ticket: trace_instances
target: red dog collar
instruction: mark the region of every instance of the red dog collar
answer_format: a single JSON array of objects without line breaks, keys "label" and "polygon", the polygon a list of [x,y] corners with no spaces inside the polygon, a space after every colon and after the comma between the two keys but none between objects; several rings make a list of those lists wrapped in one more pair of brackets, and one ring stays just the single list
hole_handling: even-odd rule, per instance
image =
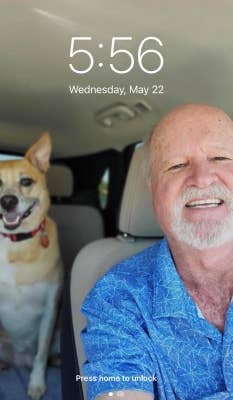
[{"label": "red dog collar", "polygon": [[48,247],[49,243],[48,236],[46,232],[45,231],[45,226],[46,220],[44,219],[41,223],[38,228],[30,232],[26,232],[14,234],[1,233],[1,235],[5,237],[10,239],[12,242],[16,242],[24,240],[33,238],[38,232],[41,232],[41,245],[44,247]]}]

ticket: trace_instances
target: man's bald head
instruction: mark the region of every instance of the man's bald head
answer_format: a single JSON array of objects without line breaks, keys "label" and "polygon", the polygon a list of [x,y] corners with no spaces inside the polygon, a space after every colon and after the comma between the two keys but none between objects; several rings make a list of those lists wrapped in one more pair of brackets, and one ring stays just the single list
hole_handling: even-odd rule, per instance
[{"label": "man's bald head", "polygon": [[206,135],[211,130],[221,131],[227,128],[231,130],[233,136],[233,123],[231,119],[224,111],[219,108],[203,104],[184,104],[186,105],[181,105],[171,110],[155,127],[148,141],[149,153],[149,164],[148,169],[150,170],[152,165],[161,151],[165,150],[166,144],[170,139],[172,144],[176,147],[175,138],[182,135],[184,133],[192,135],[198,130],[201,130]]}]

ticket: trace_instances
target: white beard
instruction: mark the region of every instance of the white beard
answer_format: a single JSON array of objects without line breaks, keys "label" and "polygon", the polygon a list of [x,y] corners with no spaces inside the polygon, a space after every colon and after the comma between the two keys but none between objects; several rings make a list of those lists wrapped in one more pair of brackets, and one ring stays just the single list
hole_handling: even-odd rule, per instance
[{"label": "white beard", "polygon": [[[172,222],[172,230],[177,239],[197,249],[202,249],[214,247],[218,247],[233,239],[233,193],[229,190],[221,185],[217,184],[214,184],[205,189],[189,188],[188,187],[180,197],[175,205]],[[182,214],[185,204],[194,198],[199,198],[197,197],[220,198],[224,201],[228,211],[228,217],[223,221],[215,220],[204,220],[196,222],[192,222],[185,220]]]}]

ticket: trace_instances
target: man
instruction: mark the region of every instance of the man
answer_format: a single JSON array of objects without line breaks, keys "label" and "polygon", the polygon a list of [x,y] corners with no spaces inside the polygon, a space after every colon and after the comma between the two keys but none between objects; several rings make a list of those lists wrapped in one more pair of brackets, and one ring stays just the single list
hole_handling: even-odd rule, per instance
[{"label": "man", "polygon": [[155,214],[166,236],[162,241],[117,265],[99,281],[84,302],[82,309],[88,320],[87,330],[82,335],[88,360],[85,366],[89,389],[88,400],[102,400],[123,398],[127,400],[176,400],[214,400],[233,399],[233,305],[231,301],[233,293],[233,122],[222,110],[205,105],[189,104],[174,109],[156,127],[149,141],[149,162],[148,183],[152,196]]}]

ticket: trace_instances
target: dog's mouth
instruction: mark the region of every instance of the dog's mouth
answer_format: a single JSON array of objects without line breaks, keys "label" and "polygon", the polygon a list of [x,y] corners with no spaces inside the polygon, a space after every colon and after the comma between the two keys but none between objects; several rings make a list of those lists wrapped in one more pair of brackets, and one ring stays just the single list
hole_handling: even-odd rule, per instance
[{"label": "dog's mouth", "polygon": [[4,211],[1,215],[0,213],[0,217],[2,220],[5,228],[9,230],[14,230],[18,228],[23,220],[29,216],[32,212],[37,202],[36,201],[23,213],[21,213],[15,210],[11,211]]}]

